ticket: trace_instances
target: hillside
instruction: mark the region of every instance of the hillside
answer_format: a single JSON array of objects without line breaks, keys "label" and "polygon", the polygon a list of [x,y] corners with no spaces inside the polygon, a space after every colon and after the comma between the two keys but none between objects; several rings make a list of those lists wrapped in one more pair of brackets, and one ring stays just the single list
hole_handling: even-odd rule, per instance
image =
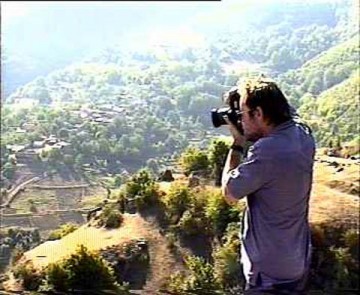
[{"label": "hillside", "polygon": [[[14,263],[18,258],[41,267],[72,254],[80,243],[108,258],[115,269],[118,283],[129,279],[132,289],[140,290],[140,294],[155,295],[167,280],[169,293],[179,295],[197,294],[210,295],[217,291],[232,295],[243,282],[239,274],[239,232],[245,199],[232,208],[225,202],[220,189],[213,186],[220,178],[224,160],[230,144],[227,127],[214,128],[210,110],[223,106],[223,94],[241,79],[263,75],[274,79],[302,119],[311,126],[318,147],[310,205],[310,218],[314,242],[311,287],[331,295],[337,295],[360,288],[358,275],[360,150],[359,123],[359,4],[357,0],[293,1],[227,0],[174,3],[95,3],[89,5],[51,4],[1,3],[1,25],[3,36],[1,63],[0,218],[0,291],[7,274],[1,272],[14,269],[10,282],[3,285],[8,289],[38,289],[37,270],[26,270],[28,264]],[[146,263],[137,269],[129,267],[134,261],[126,260],[135,239],[149,251],[139,259]],[[36,285],[25,286],[27,273]],[[185,272],[168,280],[178,269]],[[21,286],[19,278],[26,274]]]},{"label": "hillside", "polygon": [[[349,78],[358,67],[359,51],[359,37],[357,35],[344,42],[338,44],[325,51],[322,52],[315,57],[309,60],[299,68],[294,70],[291,70],[278,76],[281,85],[293,104],[298,107],[302,105],[302,96],[308,93],[315,96],[337,84],[342,82]],[[356,92],[351,95],[357,96]]]},{"label": "hillside", "polygon": [[359,133],[359,125],[358,121],[359,115],[359,86],[360,80],[358,71],[354,71],[353,74],[342,82],[328,89],[320,94],[319,96],[315,97],[308,94],[303,97],[301,106],[299,109],[299,113],[311,126],[316,135],[317,142],[323,146],[328,146],[335,143],[337,141],[343,143],[343,144],[356,138]]},{"label": "hillside", "polygon": [[323,156],[317,156],[317,160],[314,167],[314,182],[311,196],[310,211],[310,219],[312,223],[319,223],[337,225],[347,228],[358,228],[359,224],[359,196],[360,166],[358,161],[354,160]]},{"label": "hillside", "polygon": [[[167,279],[170,274],[177,270],[184,270],[183,259],[178,256],[174,256],[174,252],[170,251],[168,238],[164,235],[156,222],[151,218],[144,218],[137,214],[124,214],[124,224],[118,229],[107,230],[103,228],[97,228],[88,223],[83,225],[79,229],[56,241],[48,241],[25,253],[23,260],[32,260],[37,267],[43,267],[49,263],[57,261],[74,252],[77,244],[83,244],[90,250],[98,250],[122,244],[134,239],[144,239],[148,241],[150,257],[150,274],[140,294],[154,294],[154,290],[158,290]],[[314,181],[310,205],[310,221],[313,226],[322,226],[327,225],[342,231],[359,228],[359,173],[360,169],[359,164],[356,160],[324,156],[318,153],[315,164]],[[167,192],[169,185],[164,183],[160,186]],[[182,248],[179,253],[187,253],[188,249]],[[11,282],[7,282],[6,286],[11,289]]]}]

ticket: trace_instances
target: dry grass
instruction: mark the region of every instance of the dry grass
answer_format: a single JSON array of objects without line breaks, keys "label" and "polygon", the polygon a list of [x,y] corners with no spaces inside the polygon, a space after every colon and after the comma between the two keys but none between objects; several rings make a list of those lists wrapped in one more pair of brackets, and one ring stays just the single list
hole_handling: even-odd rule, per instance
[{"label": "dry grass", "polygon": [[176,271],[184,269],[182,263],[175,258],[170,252],[166,238],[160,232],[156,225],[148,222],[138,215],[124,214],[124,220],[123,224],[120,228],[110,230],[99,228],[91,227],[84,225],[77,230],[71,233],[60,240],[46,242],[35,248],[25,253],[23,260],[32,260],[37,267],[44,267],[48,264],[58,261],[66,257],[75,251],[77,245],[82,244],[86,246],[89,250],[96,251],[110,246],[122,244],[130,239],[145,238],[149,244],[149,252],[151,261],[148,278],[142,294],[154,294],[154,290],[158,290],[169,276]]},{"label": "dry grass", "polygon": [[25,258],[33,260],[36,266],[45,266],[49,263],[52,263],[58,261],[74,252],[77,246],[81,244],[86,246],[90,250],[99,250],[108,246],[117,245],[130,239],[142,238],[145,235],[142,224],[142,219],[138,216],[125,214],[124,222],[121,228],[109,230],[102,228],[97,228],[89,226],[86,224],[82,226],[77,230],[71,233],[60,240],[54,241],[48,241],[25,253]]},{"label": "dry grass", "polygon": [[[314,183],[311,197],[310,208],[310,219],[312,223],[320,223],[327,222],[340,223],[349,227],[354,227],[359,225],[359,193],[360,167],[358,163],[351,160],[326,157],[321,156],[315,164],[314,175]],[[329,161],[338,163],[337,167],[329,165]],[[339,168],[344,169],[338,173]]]}]

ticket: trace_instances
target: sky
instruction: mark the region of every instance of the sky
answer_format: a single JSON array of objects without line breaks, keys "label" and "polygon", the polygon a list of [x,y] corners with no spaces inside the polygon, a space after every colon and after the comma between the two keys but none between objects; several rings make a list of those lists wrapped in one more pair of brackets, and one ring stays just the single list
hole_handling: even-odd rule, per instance
[{"label": "sky", "polygon": [[256,5],[260,5],[263,3],[269,3],[306,2],[336,2],[339,0],[222,0],[220,1],[143,1],[71,1],[1,1],[1,14],[2,22],[6,24],[44,7],[64,5],[67,7],[79,6],[85,6],[89,5],[94,6],[105,7],[113,4],[117,2],[122,6],[141,7],[151,6],[160,8],[167,7],[172,7],[175,9],[179,7],[200,6],[208,5],[216,7],[223,7],[229,5],[247,5],[251,4]]}]

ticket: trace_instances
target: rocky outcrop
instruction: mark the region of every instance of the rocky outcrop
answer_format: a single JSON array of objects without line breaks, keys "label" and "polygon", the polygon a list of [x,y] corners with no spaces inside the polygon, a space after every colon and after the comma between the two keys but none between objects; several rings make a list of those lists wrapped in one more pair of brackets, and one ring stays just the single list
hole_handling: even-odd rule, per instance
[{"label": "rocky outcrop", "polygon": [[131,288],[136,289],[141,288],[145,284],[147,276],[150,258],[149,253],[148,244],[147,240],[143,239],[138,239],[134,240],[131,240],[123,244],[110,247],[108,247],[100,251],[101,256],[114,268],[117,279],[120,282],[125,281],[130,284]]},{"label": "rocky outcrop", "polygon": [[161,174],[158,180],[161,181],[165,181],[169,182],[174,181],[174,176],[173,178],[172,171],[168,169],[161,173]]}]

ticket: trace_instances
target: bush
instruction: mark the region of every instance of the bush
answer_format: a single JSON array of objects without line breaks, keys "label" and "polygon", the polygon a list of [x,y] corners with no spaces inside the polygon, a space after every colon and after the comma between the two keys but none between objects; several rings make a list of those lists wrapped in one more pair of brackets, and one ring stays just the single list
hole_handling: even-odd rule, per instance
[{"label": "bush", "polygon": [[209,168],[209,160],[206,153],[196,148],[192,147],[189,147],[180,157],[180,161],[179,159],[180,164],[184,170],[185,174],[188,175],[192,172],[197,172],[201,171],[202,172],[207,173]]},{"label": "bush", "polygon": [[98,224],[99,226],[103,226],[106,228],[116,228],[120,227],[123,221],[123,217],[121,213],[111,205],[108,205],[104,207],[99,216]]},{"label": "bush", "polygon": [[194,256],[191,256],[185,259],[186,266],[189,271],[189,276],[182,273],[177,273],[171,276],[169,282],[165,288],[170,292],[174,294],[182,295],[195,294],[201,295],[220,294],[221,290],[221,285],[217,280],[214,275],[214,270],[212,265],[208,263],[202,258]]},{"label": "bush", "polygon": [[86,246],[80,245],[74,254],[57,264],[50,265],[46,270],[46,276],[48,285],[53,287],[56,290],[60,290],[64,291],[69,290],[90,290],[94,291],[101,290],[120,290],[124,292],[120,294],[128,294],[125,288],[119,286],[116,281],[113,270],[109,267],[107,263],[96,254],[87,250]]},{"label": "bush", "polygon": [[231,222],[235,222],[239,221],[239,217],[240,213],[238,209],[227,204],[220,190],[216,191],[207,191],[207,203],[205,209],[205,214],[211,223],[213,232],[216,236],[221,237],[227,226]]},{"label": "bush", "polygon": [[62,266],[68,274],[68,284],[70,289],[91,289],[96,290],[107,289],[107,288],[111,289],[114,287],[115,279],[113,275],[113,271],[106,265],[104,261],[97,256],[87,250],[85,246],[81,245],[77,250],[75,254],[72,254],[69,258],[64,261]]},{"label": "bush", "polygon": [[23,262],[18,264],[14,267],[12,271],[15,278],[21,280],[23,288],[26,290],[33,291],[38,290],[44,278],[44,273],[40,270],[34,267],[33,263],[30,261],[26,262]]},{"label": "bush", "polygon": [[357,230],[350,229],[350,230],[329,224],[319,224],[312,227],[312,239],[313,247],[310,282],[310,289],[320,290],[352,289],[359,289],[359,277],[358,248],[359,234]]},{"label": "bush", "polygon": [[162,198],[162,202],[164,203],[168,217],[177,223],[177,222],[185,211],[190,208],[193,197],[192,193],[189,188],[185,185],[178,182],[173,182],[168,193]]},{"label": "bush", "polygon": [[64,269],[62,264],[50,264],[47,266],[46,273],[46,279],[48,286],[52,289],[60,291],[65,291],[69,289],[68,282],[69,276],[66,270]]},{"label": "bush", "polygon": [[76,224],[71,223],[67,223],[63,225],[62,224],[60,228],[51,232],[49,236],[48,240],[55,240],[60,239],[65,236],[76,230],[79,226]]},{"label": "bush", "polygon": [[186,210],[181,217],[177,225],[177,227],[180,231],[181,234],[189,236],[200,234],[198,233],[207,234],[208,232],[208,222],[202,211],[198,211],[191,208],[190,210]]},{"label": "bush", "polygon": [[236,235],[234,235],[234,230],[230,229],[234,226],[230,225],[229,230],[226,236],[226,241],[224,245],[220,246],[214,250],[213,254],[214,264],[214,270],[215,276],[224,289],[232,288],[236,286],[243,285],[242,275],[242,270],[240,262],[240,241],[238,235],[238,225],[236,225]]},{"label": "bush", "polygon": [[219,186],[221,185],[221,181],[222,173],[225,163],[227,155],[229,151],[229,144],[225,142],[222,140],[214,140],[211,144],[210,148],[209,149],[209,161],[211,168],[212,172],[212,176],[215,180],[215,185]]},{"label": "bush", "polygon": [[136,208],[140,211],[150,206],[154,205],[158,202],[158,198],[159,194],[158,186],[155,181],[151,176],[148,170],[142,168],[138,173],[131,177],[129,181],[125,184],[125,190],[126,198],[134,199],[135,201]]}]

